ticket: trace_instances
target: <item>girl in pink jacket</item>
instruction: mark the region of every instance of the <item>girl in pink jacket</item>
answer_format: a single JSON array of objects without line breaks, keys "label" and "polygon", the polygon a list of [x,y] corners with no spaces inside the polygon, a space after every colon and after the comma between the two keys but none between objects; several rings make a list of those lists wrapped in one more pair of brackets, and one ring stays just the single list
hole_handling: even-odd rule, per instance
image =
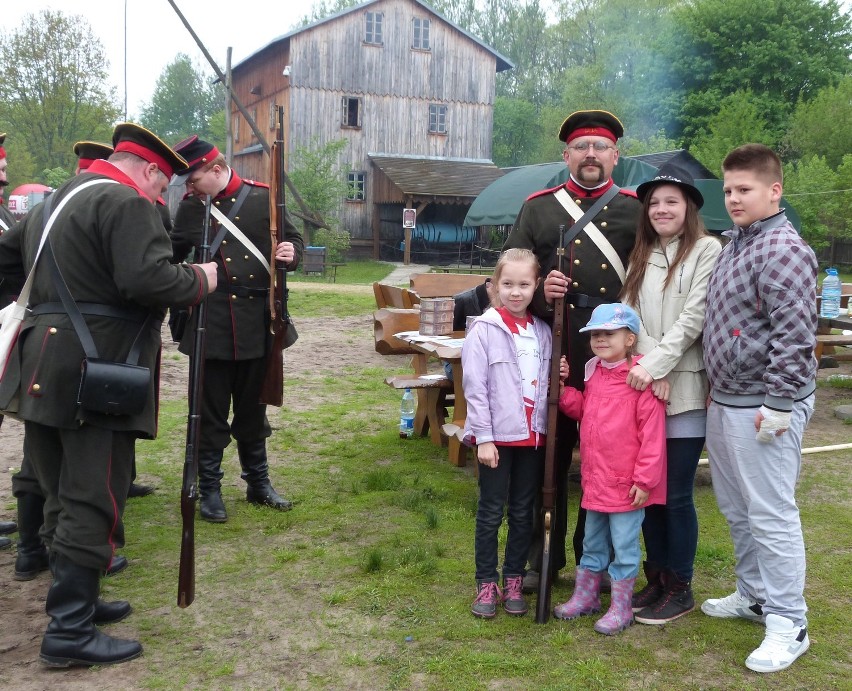
[{"label": "girl in pink jacket", "polygon": [[639,358],[632,355],[640,329],[640,319],[633,309],[621,302],[597,306],[583,331],[591,331],[591,348],[595,356],[586,364],[584,393],[566,386],[560,398],[559,408],[566,415],[580,422],[581,477],[583,490],[582,505],[587,511],[582,557],[577,570],[575,590],[570,600],[554,608],[554,616],[561,619],[572,619],[600,611],[599,593],[603,571],[607,568],[612,582],[611,608],[593,627],[600,633],[614,635],[633,623],[631,598],[641,559],[639,537],[645,506],[666,503],[666,450],[665,403],[654,396],[651,388],[640,392],[627,385],[627,374]]}]

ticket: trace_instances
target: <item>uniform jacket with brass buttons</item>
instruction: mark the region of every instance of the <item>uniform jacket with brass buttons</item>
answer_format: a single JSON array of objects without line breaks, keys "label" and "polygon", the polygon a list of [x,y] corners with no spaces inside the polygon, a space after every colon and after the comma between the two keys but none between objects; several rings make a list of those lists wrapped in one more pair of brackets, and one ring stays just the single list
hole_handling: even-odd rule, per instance
[{"label": "uniform jacket with brass buttons", "polygon": [[[72,188],[98,177],[115,179],[124,184],[99,184],[84,190],[71,199],[54,224],[48,238],[67,286],[75,301],[105,304],[129,311],[156,316],[144,335],[139,363],[153,372],[147,404],[141,414],[129,416],[108,416],[80,410],[77,401],[84,351],[67,314],[52,313],[27,316],[18,344],[18,357],[13,357],[0,386],[0,407],[6,407],[20,386],[18,417],[52,427],[73,429],[83,422],[107,429],[135,432],[152,438],[156,432],[157,396],[161,322],[167,305],[197,305],[207,292],[207,280],[197,267],[172,265],[170,240],[154,204],[133,186],[132,180],[106,161],[96,161],[88,171],[69,180],[52,195],[54,210]],[[0,276],[20,287],[34,260],[43,229],[43,204],[39,205],[19,224],[0,238]],[[140,328],[141,322],[98,316],[84,316],[101,359],[124,362]],[[45,256],[41,257],[36,268],[30,306],[60,301]]]},{"label": "uniform jacket with brass buttons", "polygon": [[[558,190],[564,187],[584,214],[610,185],[594,190],[582,190],[572,182],[555,188],[541,191],[530,196],[524,204],[503,249],[516,247],[531,249],[536,255],[540,264],[542,281],[536,291],[531,307],[533,313],[548,320],[553,318],[546,308],[543,292],[543,280],[551,270],[557,268],[556,251],[558,247],[560,224],[570,229],[574,220],[554,196]],[[580,232],[565,250],[562,272],[569,277],[569,294],[583,294],[592,297],[617,301],[622,285],[620,278],[601,251],[584,231]],[[600,210],[593,222],[614,248],[626,268],[628,256],[634,245],[637,223],[642,208],[634,193],[623,190]],[[569,382],[576,387],[583,388],[583,366],[592,356],[588,335],[577,332],[588,322],[593,308],[573,308],[566,304],[566,327],[563,331],[563,353],[568,353],[570,368]]]},{"label": "uniform jacket with brass buttons", "polygon": [[[213,259],[218,263],[218,280],[220,288],[208,297],[206,359],[243,360],[265,357],[270,344],[268,295],[261,294],[270,286],[270,277],[261,263],[240,240],[227,231]],[[242,180],[233,170],[231,178],[223,191],[213,199],[213,204],[227,217],[243,186],[250,186],[250,191],[232,221],[266,259],[271,256],[271,246],[268,186],[251,180]],[[198,197],[188,196],[179,205],[172,233],[174,261],[183,261],[193,248],[199,256],[204,216],[204,204]],[[291,271],[297,267],[303,253],[304,244],[298,230],[286,220],[284,237],[278,240],[292,242],[295,248],[295,259],[287,268]],[[179,348],[185,354],[191,354],[196,323],[193,318],[187,327]],[[210,229],[210,242],[220,230],[219,223],[211,216]]]}]

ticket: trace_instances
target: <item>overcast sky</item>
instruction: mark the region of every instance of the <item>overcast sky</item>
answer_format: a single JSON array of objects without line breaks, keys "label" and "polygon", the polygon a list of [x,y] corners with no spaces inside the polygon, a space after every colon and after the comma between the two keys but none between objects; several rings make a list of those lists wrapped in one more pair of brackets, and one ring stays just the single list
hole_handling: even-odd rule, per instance
[{"label": "overcast sky", "polygon": [[[110,82],[115,87],[119,102],[123,106],[125,99],[125,47],[126,51],[126,85],[128,118],[133,120],[140,110],[140,104],[149,102],[159,77],[165,67],[182,51],[201,63],[208,72],[212,70],[168,0],[2,0],[2,26],[4,31],[14,30],[26,14],[36,14],[45,9],[84,17],[104,47],[109,63]],[[220,0],[174,0],[177,6],[221,69],[225,69],[228,46],[232,48],[232,64],[236,64],[277,37],[289,32],[299,19],[310,12],[314,0],[246,0],[231,2]],[[127,18],[126,47],[125,42],[125,5]]]}]

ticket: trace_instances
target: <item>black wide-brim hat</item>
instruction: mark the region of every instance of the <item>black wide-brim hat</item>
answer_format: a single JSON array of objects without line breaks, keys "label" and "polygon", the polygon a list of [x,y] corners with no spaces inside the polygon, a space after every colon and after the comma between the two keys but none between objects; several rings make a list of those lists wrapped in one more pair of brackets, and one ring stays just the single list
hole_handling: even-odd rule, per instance
[{"label": "black wide-brim hat", "polygon": [[657,175],[652,179],[642,183],[636,188],[637,197],[644,203],[647,195],[655,188],[661,185],[668,184],[675,185],[682,189],[687,196],[693,200],[699,209],[704,205],[704,198],[700,191],[695,187],[693,178],[690,173],[683,168],[674,164],[664,164],[658,171]]},{"label": "black wide-brim hat", "polygon": [[186,160],[173,150],[152,132],[134,123],[125,122],[117,125],[114,130],[112,140],[115,152],[128,152],[138,156],[144,160],[156,164],[161,171],[169,178],[176,172],[182,172],[187,166]]}]

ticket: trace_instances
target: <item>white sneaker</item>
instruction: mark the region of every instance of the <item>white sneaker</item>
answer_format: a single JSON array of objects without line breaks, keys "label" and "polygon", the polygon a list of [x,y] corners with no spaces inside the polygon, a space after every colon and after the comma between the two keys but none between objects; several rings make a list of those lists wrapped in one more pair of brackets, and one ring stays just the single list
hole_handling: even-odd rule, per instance
[{"label": "white sneaker", "polygon": [[748,656],[745,663],[748,668],[754,671],[763,673],[774,672],[786,669],[799,657],[809,649],[810,643],[806,627],[798,627],[790,620],[782,616],[769,613],[766,617],[766,635],[761,645]]},{"label": "white sneaker", "polygon": [[741,595],[737,591],[723,598],[705,600],[701,605],[701,609],[706,615],[719,618],[742,618],[754,621],[763,622],[764,618],[761,605]]}]

